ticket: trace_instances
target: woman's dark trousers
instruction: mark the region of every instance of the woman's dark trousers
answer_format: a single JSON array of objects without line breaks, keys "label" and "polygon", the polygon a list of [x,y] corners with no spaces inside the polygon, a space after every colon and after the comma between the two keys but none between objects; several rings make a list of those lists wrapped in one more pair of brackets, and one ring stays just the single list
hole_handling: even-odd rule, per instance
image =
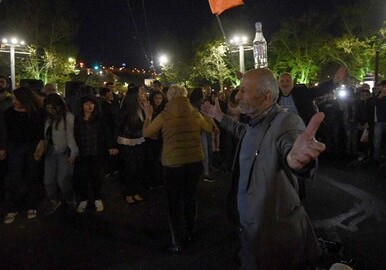
[{"label": "woman's dark trousers", "polygon": [[[169,221],[173,245],[181,245],[185,233],[189,236],[194,232],[196,220],[196,196],[197,184],[202,173],[202,162],[192,163],[176,167],[164,167],[164,172],[165,186],[167,194],[169,217]],[[182,221],[183,216],[185,219],[185,227],[186,231],[184,233],[183,220]]]}]

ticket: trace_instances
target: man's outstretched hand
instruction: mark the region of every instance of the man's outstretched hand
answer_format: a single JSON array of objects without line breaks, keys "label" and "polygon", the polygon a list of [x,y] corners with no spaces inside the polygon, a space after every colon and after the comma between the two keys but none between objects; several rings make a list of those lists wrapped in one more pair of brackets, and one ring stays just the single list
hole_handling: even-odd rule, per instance
[{"label": "man's outstretched hand", "polygon": [[215,119],[220,123],[224,115],[220,107],[218,98],[216,98],[215,101],[215,105],[211,105],[210,102],[206,101],[202,106],[201,104],[201,111],[204,115]]},{"label": "man's outstretched hand", "polygon": [[320,142],[315,139],[315,135],[320,125],[324,118],[324,113],[320,112],[314,115],[306,128],[297,138],[292,148],[289,152],[286,158],[288,164],[291,169],[296,170],[300,170],[306,166],[312,161],[316,159],[326,148],[325,144]]}]

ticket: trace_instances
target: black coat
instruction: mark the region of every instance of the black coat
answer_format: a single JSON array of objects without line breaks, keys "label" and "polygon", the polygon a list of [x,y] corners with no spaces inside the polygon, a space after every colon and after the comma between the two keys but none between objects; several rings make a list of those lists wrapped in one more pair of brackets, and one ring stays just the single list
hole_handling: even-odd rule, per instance
[{"label": "black coat", "polygon": [[[97,143],[96,147],[97,151],[97,156],[100,157],[106,156],[108,153],[108,149],[115,148],[115,144],[112,138],[111,133],[108,127],[103,118],[99,116],[95,116],[89,123],[96,134],[97,138]],[[74,137],[76,141],[79,148],[80,158],[82,158],[82,148],[87,147],[86,145],[91,143],[90,138],[85,137],[83,132],[81,130],[85,127],[85,122],[82,115],[78,114],[75,118],[74,127]]]},{"label": "black coat", "polygon": [[[294,87],[290,95],[292,95],[295,105],[298,111],[300,116],[306,125],[307,125],[310,120],[315,113],[318,112],[318,107],[315,105],[314,100],[316,98],[324,95],[333,90],[335,86],[332,80],[325,82],[316,87],[309,88],[304,85],[299,85]],[[280,88],[279,96],[277,102],[279,104],[281,97],[284,96]]]}]

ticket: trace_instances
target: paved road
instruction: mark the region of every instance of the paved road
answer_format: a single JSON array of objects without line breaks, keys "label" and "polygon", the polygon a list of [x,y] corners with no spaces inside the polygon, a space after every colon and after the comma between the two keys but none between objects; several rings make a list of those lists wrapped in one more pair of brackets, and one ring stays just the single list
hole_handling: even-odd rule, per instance
[{"label": "paved road", "polygon": [[[22,212],[11,225],[0,224],[0,269],[201,269],[236,269],[234,257],[238,247],[238,241],[225,215],[225,197],[230,184],[230,175],[219,173],[215,183],[199,182],[199,202],[198,229],[196,242],[179,256],[170,255],[164,251],[170,240],[167,222],[165,193],[163,189],[147,192],[145,202],[131,206],[125,204],[120,195],[120,184],[115,179],[106,179],[103,186],[106,209],[103,213],[97,213],[91,208],[83,215],[68,214],[63,207],[53,215],[48,217],[41,215],[35,220],[27,220]],[[386,181],[380,170],[360,168],[349,168],[333,162],[322,162],[317,178],[307,184],[308,195],[304,203],[314,224],[318,236],[343,243],[346,257],[354,255],[365,263],[360,269],[382,269],[382,265],[386,265],[386,203]],[[4,205],[0,205],[0,214],[5,215]]]},{"label": "paved road", "polygon": [[308,185],[308,196],[305,202],[306,207],[311,218],[317,234],[331,240],[337,241],[343,244],[348,257],[354,256],[359,260],[366,262],[367,267],[364,269],[386,269],[386,176],[386,168],[364,167],[350,167],[334,162],[328,162],[321,165],[317,178]]}]

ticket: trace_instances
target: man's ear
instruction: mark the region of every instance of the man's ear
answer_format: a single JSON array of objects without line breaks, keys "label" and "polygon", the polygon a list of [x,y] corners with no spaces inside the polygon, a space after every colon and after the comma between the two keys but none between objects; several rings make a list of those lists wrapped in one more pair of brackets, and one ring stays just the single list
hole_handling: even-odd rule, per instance
[{"label": "man's ear", "polygon": [[265,89],[264,97],[264,101],[271,101],[272,97],[272,95],[271,91],[267,89],[266,91]]}]

